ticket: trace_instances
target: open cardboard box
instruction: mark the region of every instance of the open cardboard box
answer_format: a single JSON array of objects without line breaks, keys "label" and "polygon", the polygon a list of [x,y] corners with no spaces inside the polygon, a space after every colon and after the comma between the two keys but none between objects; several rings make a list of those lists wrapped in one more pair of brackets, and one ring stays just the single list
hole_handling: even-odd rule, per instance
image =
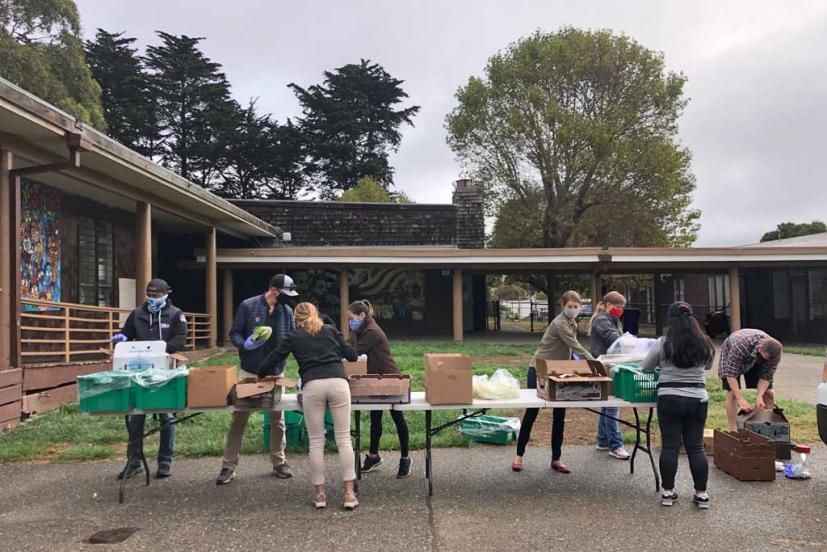
[{"label": "open cardboard box", "polygon": [[424,354],[426,401],[432,405],[467,405],[473,403],[472,373],[471,357],[461,354]]},{"label": "open cardboard box", "polygon": [[738,427],[760,434],[774,442],[776,446],[776,460],[790,460],[792,445],[790,435],[790,423],[783,413],[783,409],[777,407],[773,409],[754,410],[748,413],[741,412],[738,416]]},{"label": "open cardboard box", "polygon": [[366,375],[352,375],[349,380],[352,403],[359,404],[380,403],[405,404],[410,403],[410,389],[411,379],[409,375],[391,374],[364,374]]},{"label": "open cardboard box", "polygon": [[237,408],[262,409],[268,409],[280,402],[284,388],[296,387],[296,380],[280,376],[269,376],[261,379],[253,378],[246,378],[238,382],[234,389],[234,403]]},{"label": "open cardboard box", "polygon": [[764,436],[742,429],[733,432],[714,430],[714,452],[713,456],[716,467],[741,481],[774,481],[776,476],[775,467],[775,444]]},{"label": "open cardboard box", "polygon": [[534,366],[537,373],[537,396],[543,400],[556,401],[606,400],[609,396],[612,379],[606,375],[606,370],[602,363],[592,360],[573,361],[569,360],[564,361],[556,360],[534,359]]},{"label": "open cardboard box", "polygon": [[352,362],[344,360],[342,361],[348,376],[361,375],[367,374],[367,359],[366,358]]}]

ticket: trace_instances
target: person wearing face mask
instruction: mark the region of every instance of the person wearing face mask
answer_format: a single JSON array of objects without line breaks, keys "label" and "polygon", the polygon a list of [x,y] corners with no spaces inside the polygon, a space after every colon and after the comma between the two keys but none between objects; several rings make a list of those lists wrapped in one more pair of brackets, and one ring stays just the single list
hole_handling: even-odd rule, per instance
[{"label": "person wearing face mask", "polygon": [[[292,278],[285,274],[277,274],[271,278],[267,291],[262,294],[251,297],[242,302],[237,310],[230,333],[231,340],[238,350],[240,361],[239,379],[256,378],[260,363],[296,328],[293,311],[285,302],[285,298],[297,296]],[[222,468],[216,480],[217,485],[228,485],[236,476],[243,436],[251,411],[234,410],[223,454]],[[271,460],[273,467],[272,476],[285,479],[292,477],[293,473],[285,458],[285,429],[282,411],[271,411]],[[256,341],[253,337],[253,331],[260,326],[269,326],[272,331],[268,339]],[[273,366],[274,374],[282,374],[286,361],[281,360]]]},{"label": "person wearing face mask", "polygon": [[[367,355],[367,374],[401,374],[390,351],[388,338],[373,317],[373,308],[367,300],[352,302],[348,307],[347,314],[349,319],[350,341],[360,355]],[[361,472],[368,473],[376,469],[384,462],[378,452],[382,431],[383,410],[370,411],[371,430],[369,452],[366,457]],[[402,411],[391,410],[389,413],[395,425],[400,443],[400,457],[397,478],[406,478],[410,475],[411,463],[409,456],[409,430]]]},{"label": "person wearing face mask", "polygon": [[[609,348],[623,333],[621,320],[626,302],[625,296],[616,291],[609,291],[598,305],[591,320],[590,341],[590,352],[596,358],[607,353]],[[623,446],[623,439],[618,422],[606,416],[619,417],[619,408],[602,408],[598,424],[596,449],[602,451],[608,451],[609,456],[621,460],[628,460],[630,455]]]},{"label": "person wearing face mask", "polygon": [[[169,300],[170,288],[167,282],[161,279],[153,279],[146,286],[146,302],[131,312],[119,333],[112,337],[112,343],[128,341],[166,341],[166,352],[170,354],[185,350],[187,335],[187,322],[184,313]],[[143,467],[139,459],[142,455],[146,415],[134,415],[129,417],[128,426],[129,441],[127,455],[130,461],[125,469],[119,474],[119,478],[134,476],[143,472]],[[156,478],[160,479],[170,477],[175,434],[175,424],[164,426],[160,433],[160,444],[158,453]],[[173,419],[173,413],[163,413],[158,415],[162,426]]]},{"label": "person wearing face mask", "polygon": [[[535,359],[556,360],[570,360],[573,353],[585,359],[592,359],[591,355],[577,339],[577,318],[581,311],[582,300],[576,291],[566,291],[562,296],[561,305],[563,310],[549,325],[534,356]],[[552,412],[552,424],[551,437],[552,459],[551,468],[558,472],[568,474],[572,470],[561,461],[561,452],[563,440],[566,408],[554,408]],[[524,414],[517,442],[517,453],[512,463],[512,470],[518,472],[523,470],[523,458],[539,409],[527,409]],[[538,383],[533,359],[527,373],[527,388],[535,390]]]}]

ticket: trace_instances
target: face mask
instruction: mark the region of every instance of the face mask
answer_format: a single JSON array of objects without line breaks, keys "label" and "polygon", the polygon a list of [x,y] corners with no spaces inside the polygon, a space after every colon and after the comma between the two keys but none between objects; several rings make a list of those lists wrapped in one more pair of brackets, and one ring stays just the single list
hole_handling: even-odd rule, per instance
[{"label": "face mask", "polygon": [[608,312],[611,316],[619,318],[622,317],[624,311],[623,307],[612,307]]},{"label": "face mask", "polygon": [[165,295],[160,297],[151,297],[147,296],[146,301],[149,312],[159,312],[166,304],[167,299],[169,295]]},{"label": "face mask", "polygon": [[356,332],[360,331],[363,325],[364,321],[365,320],[358,318],[353,319],[349,320],[349,326],[350,330]]},{"label": "face mask", "polygon": [[564,312],[567,317],[573,320],[577,318],[581,311],[581,308],[564,308]]}]

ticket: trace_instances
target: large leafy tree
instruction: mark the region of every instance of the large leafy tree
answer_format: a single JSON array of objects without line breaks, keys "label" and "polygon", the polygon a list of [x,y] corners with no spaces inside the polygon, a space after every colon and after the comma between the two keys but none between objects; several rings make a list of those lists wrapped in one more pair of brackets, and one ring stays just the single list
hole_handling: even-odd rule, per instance
[{"label": "large leafy tree", "polygon": [[344,192],[337,200],[341,202],[359,202],[382,203],[412,203],[411,199],[403,192],[390,192],[379,184],[373,177],[367,176],[360,179],[354,187]]},{"label": "large leafy tree", "polygon": [[230,86],[220,64],[212,61],[197,47],[202,38],[158,32],[161,44],[147,48],[145,65],[149,69],[160,128],[160,146],[158,151],[161,161],[184,177],[206,187],[217,178],[222,168],[221,163],[225,158],[223,150],[231,139],[238,105],[230,99]]},{"label": "large leafy tree", "polygon": [[105,129],[106,125],[100,98],[101,91],[86,64],[77,8],[73,0],[0,0],[0,75],[35,95],[53,104],[81,120],[98,128]]},{"label": "large leafy tree", "polygon": [[765,233],[759,241],[763,242],[822,233],[827,232],[827,225],[823,222],[817,220],[810,223],[797,223],[787,222],[778,224],[775,230]]},{"label": "large leafy tree", "polygon": [[413,125],[412,117],[420,110],[419,106],[397,108],[408,96],[401,87],[403,81],[392,77],[378,64],[363,59],[359,64],[349,64],[324,74],[324,83],[306,88],[290,83],[301,105],[303,113],[300,125],[308,147],[309,162],[306,167],[307,174],[311,176],[321,197],[331,199],[356,185],[360,178],[370,176],[385,188],[392,184],[393,170],[388,161],[389,154],[398,149],[401,139],[400,127],[404,124]]},{"label": "large leafy tree", "polygon": [[94,39],[86,42],[86,57],[95,79],[102,87],[102,102],[108,129],[108,135],[125,145],[149,157],[155,156],[159,135],[158,121],[155,114],[154,95],[150,79],[144,70],[142,60],[133,46],[136,39],[124,37],[123,33],[111,33],[99,28]]}]

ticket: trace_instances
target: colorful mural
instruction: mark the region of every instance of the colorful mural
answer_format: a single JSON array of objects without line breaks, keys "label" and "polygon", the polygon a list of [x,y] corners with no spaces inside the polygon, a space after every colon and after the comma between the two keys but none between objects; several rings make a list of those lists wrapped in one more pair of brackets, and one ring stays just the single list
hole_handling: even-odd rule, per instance
[{"label": "colorful mural", "polygon": [[59,190],[31,181],[23,181],[21,189],[21,297],[60,302],[61,245],[60,224],[61,196]]}]

